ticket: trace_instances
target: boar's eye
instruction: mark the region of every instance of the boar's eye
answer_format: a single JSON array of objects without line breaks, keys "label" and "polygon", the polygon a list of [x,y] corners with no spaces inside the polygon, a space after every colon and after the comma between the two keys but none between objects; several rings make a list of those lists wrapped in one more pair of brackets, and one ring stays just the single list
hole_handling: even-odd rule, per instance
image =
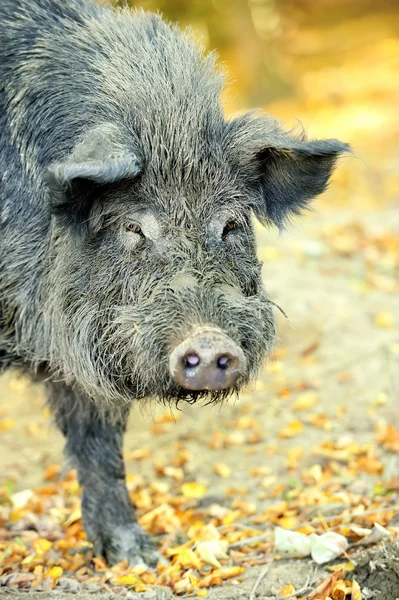
[{"label": "boar's eye", "polygon": [[238,229],[240,227],[239,226],[237,222],[233,220],[229,220],[226,224],[223,230],[222,234],[222,238],[225,238],[229,233]]},{"label": "boar's eye", "polygon": [[135,233],[139,235],[144,238],[145,237],[141,228],[138,224],[134,223],[130,223],[126,228],[126,231],[131,233]]}]

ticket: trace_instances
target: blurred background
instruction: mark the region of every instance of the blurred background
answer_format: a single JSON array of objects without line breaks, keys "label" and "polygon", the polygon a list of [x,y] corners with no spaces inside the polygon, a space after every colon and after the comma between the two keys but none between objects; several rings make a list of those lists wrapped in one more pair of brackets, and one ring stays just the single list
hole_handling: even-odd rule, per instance
[{"label": "blurred background", "polygon": [[342,202],[350,202],[351,206],[363,208],[389,202],[398,195],[399,71],[399,6],[396,0],[256,0],[137,0],[129,3],[147,10],[160,10],[168,19],[193,28],[196,37],[210,50],[216,50],[226,69],[230,85],[225,96],[226,111],[230,113],[249,108],[262,107],[284,121],[290,129],[300,120],[310,135],[338,137],[352,144],[359,160],[347,160],[338,177],[344,188],[335,188],[334,209]]}]

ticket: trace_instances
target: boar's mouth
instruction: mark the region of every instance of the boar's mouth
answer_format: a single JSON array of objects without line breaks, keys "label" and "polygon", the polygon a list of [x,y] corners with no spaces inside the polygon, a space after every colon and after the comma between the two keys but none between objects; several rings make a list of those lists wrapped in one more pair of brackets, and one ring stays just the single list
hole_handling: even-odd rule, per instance
[{"label": "boar's mouth", "polygon": [[81,389],[101,404],[128,405],[135,400],[156,399],[165,404],[184,402],[194,403],[200,400],[206,403],[217,403],[235,395],[256,377],[258,369],[274,345],[275,334],[273,311],[273,304],[264,293],[249,297],[226,295],[218,286],[211,289],[204,287],[170,294],[164,287],[144,302],[120,305],[107,313],[93,310],[80,328],[75,315],[82,316],[83,312],[75,311],[74,331],[79,333],[79,346],[91,348],[90,354],[84,356],[85,360],[73,361],[74,355],[68,346],[62,354],[62,371],[66,376],[70,375]]}]

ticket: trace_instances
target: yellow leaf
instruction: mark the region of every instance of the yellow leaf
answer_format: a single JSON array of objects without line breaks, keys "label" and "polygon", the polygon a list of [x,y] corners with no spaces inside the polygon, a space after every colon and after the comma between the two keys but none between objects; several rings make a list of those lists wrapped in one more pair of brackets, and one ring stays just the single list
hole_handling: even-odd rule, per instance
[{"label": "yellow leaf", "polygon": [[182,468],[169,465],[168,465],[163,468],[163,475],[170,477],[177,480],[181,480],[184,479],[184,472]]},{"label": "yellow leaf", "polygon": [[167,549],[167,555],[170,557],[178,555],[183,553],[192,546],[193,542],[190,540],[185,543],[179,546],[174,547]]},{"label": "yellow leaf", "polygon": [[189,578],[185,577],[184,577],[180,579],[174,584],[174,592],[179,595],[186,593],[190,594],[193,591],[191,582]]},{"label": "yellow leaf", "polygon": [[234,577],[238,576],[245,572],[245,567],[236,566],[232,566],[214,570],[211,574],[201,579],[198,583],[199,588],[209,587],[216,584],[222,580],[225,580]]},{"label": "yellow leaf", "polygon": [[41,413],[44,417],[49,419],[51,417],[51,413],[50,409],[47,406],[42,409]]},{"label": "yellow leaf", "polygon": [[181,487],[181,491],[184,497],[188,499],[201,498],[206,494],[207,490],[206,486],[200,483],[194,482],[187,483],[183,483]]},{"label": "yellow leaf", "polygon": [[318,399],[318,394],[314,392],[303,392],[305,393],[299,394],[292,407],[293,410],[306,410],[311,408],[317,403]]},{"label": "yellow leaf", "polygon": [[81,510],[80,507],[76,509],[75,509],[66,520],[64,523],[64,526],[68,527],[82,518]]},{"label": "yellow leaf", "polygon": [[139,583],[141,583],[140,579],[137,576],[133,575],[126,575],[116,579],[116,583],[117,585],[126,586],[135,586]]},{"label": "yellow leaf", "polygon": [[349,572],[354,570],[356,566],[353,562],[349,561],[348,562],[327,566],[326,569],[332,572],[342,570],[346,572]]},{"label": "yellow leaf", "polygon": [[137,449],[134,451],[127,454],[127,458],[133,460],[142,460],[149,457],[151,454],[151,450],[148,448],[144,448],[142,449]]},{"label": "yellow leaf", "polygon": [[293,584],[289,584],[284,586],[280,589],[280,594],[283,598],[289,596],[293,595],[295,592],[295,587]]},{"label": "yellow leaf", "polygon": [[35,540],[32,544],[32,545],[36,553],[36,554],[41,556],[48,552],[52,546],[52,542],[44,538],[39,538],[41,539]]},{"label": "yellow leaf", "polygon": [[293,529],[297,527],[298,525],[298,520],[296,517],[292,516],[290,517],[281,517],[278,522],[279,526],[284,529]]},{"label": "yellow leaf", "polygon": [[214,471],[218,476],[222,478],[226,478],[230,477],[231,473],[231,470],[229,466],[223,463],[215,463],[213,466]]},{"label": "yellow leaf", "polygon": [[297,448],[292,448],[288,450],[288,455],[286,463],[287,468],[292,469],[298,468],[298,464],[304,455],[304,450],[300,447],[295,447]]},{"label": "yellow leaf", "polygon": [[262,261],[275,261],[280,259],[280,254],[276,248],[272,246],[265,246],[259,250],[259,259]]},{"label": "yellow leaf", "polygon": [[50,578],[53,580],[52,587],[53,588],[57,585],[59,578],[62,576],[63,570],[60,566],[54,566],[44,573],[43,577],[46,578]]},{"label": "yellow leaf", "polygon": [[362,600],[363,597],[362,594],[360,587],[357,581],[355,580],[352,581],[351,600]]},{"label": "yellow leaf", "polygon": [[185,548],[185,549],[177,554],[177,558],[176,562],[180,565],[184,567],[189,568],[201,569],[201,562],[197,555],[189,548]]},{"label": "yellow leaf", "polygon": [[331,594],[332,599],[335,600],[345,600],[347,596],[347,595],[351,593],[352,586],[351,582],[349,582],[345,580],[338,580],[335,584],[333,590]]},{"label": "yellow leaf", "polygon": [[1,431],[5,431],[7,430],[15,427],[15,421],[9,418],[5,418],[0,420],[0,433]]},{"label": "yellow leaf", "polygon": [[280,438],[290,438],[300,434],[302,432],[303,428],[303,423],[299,420],[294,420],[289,423],[286,427],[281,430],[280,430],[279,434],[278,434]]},{"label": "yellow leaf", "polygon": [[317,427],[327,430],[331,430],[332,428],[332,423],[325,414],[312,413],[309,417],[309,423],[314,426]]},{"label": "yellow leaf", "polygon": [[284,364],[280,361],[275,361],[268,363],[266,367],[267,373],[272,374],[277,374],[283,371],[284,367]]},{"label": "yellow leaf", "polygon": [[235,510],[233,511],[231,510],[223,517],[222,524],[224,526],[230,525],[243,515],[242,514],[240,510]]},{"label": "yellow leaf", "polygon": [[388,329],[392,329],[392,328],[394,324],[394,318],[391,312],[387,310],[384,310],[377,314],[374,319],[374,322],[378,327]]}]

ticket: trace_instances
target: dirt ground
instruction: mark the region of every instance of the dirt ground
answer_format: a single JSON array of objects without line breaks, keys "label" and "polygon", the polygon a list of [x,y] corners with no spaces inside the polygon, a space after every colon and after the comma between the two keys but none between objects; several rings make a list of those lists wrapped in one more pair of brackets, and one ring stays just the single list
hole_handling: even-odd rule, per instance
[{"label": "dirt ground", "polygon": [[[159,476],[159,463],[168,464],[176,452],[177,441],[189,451],[190,459],[185,468],[185,478],[206,483],[208,493],[201,501],[230,507],[236,498],[255,504],[255,515],[261,515],[273,501],[262,492],[266,473],[271,485],[294,486],[305,470],[328,463],[328,457],[320,456],[315,449],[328,441],[346,447],[352,443],[372,446],[382,467],[374,470],[366,467],[345,481],[344,489],[372,499],[378,487],[399,474],[399,455],[376,441],[376,430],[399,422],[399,297],[397,290],[377,279],[378,285],[369,284],[374,240],[381,236],[399,236],[399,217],[397,208],[384,211],[372,210],[361,214],[345,211],[333,214],[322,210],[293,227],[281,237],[270,231],[259,231],[260,254],[264,261],[264,279],[271,296],[288,314],[289,322],[277,311],[279,342],[276,358],[263,371],[257,384],[237,401],[218,407],[189,406],[176,414],[176,422],[162,422],[163,407],[152,405],[134,407],[125,445],[128,474],[142,474],[146,482]],[[24,380],[7,373],[0,381],[0,414],[10,425],[0,432],[0,486],[12,481],[14,491],[42,486],[45,466],[62,462],[63,438],[51,425],[40,388],[33,388]],[[306,560],[285,560],[269,562],[267,573],[250,596],[262,566],[248,567],[241,582],[207,590],[209,599],[277,599],[282,586],[290,583],[306,597],[317,580],[326,576],[327,571]],[[395,548],[388,546],[373,562],[371,558],[358,564],[358,578],[364,588],[364,598],[395,600],[399,594],[399,552],[388,572],[374,568],[385,552],[395,554]],[[315,392],[315,405],[303,411],[296,410],[295,401],[303,388]],[[243,443],[226,447],[216,441],[233,431],[243,432],[247,437]],[[309,507],[308,516],[334,514],[335,505]],[[56,592],[29,594],[32,599],[65,598],[69,595]],[[136,595],[143,599],[171,597],[167,589]],[[226,464],[232,472],[227,478],[215,472],[214,463]],[[290,436],[283,432],[299,419],[304,427]],[[299,448],[297,464],[287,468],[287,458]],[[135,461],[134,450],[148,449],[148,457]],[[1,587],[0,594],[12,598],[17,592]],[[371,269],[375,277],[383,267],[377,260]],[[398,504],[399,495],[397,491],[391,497],[392,504]],[[261,527],[272,532],[274,526],[267,524]],[[83,590],[78,598],[87,598]]]}]

